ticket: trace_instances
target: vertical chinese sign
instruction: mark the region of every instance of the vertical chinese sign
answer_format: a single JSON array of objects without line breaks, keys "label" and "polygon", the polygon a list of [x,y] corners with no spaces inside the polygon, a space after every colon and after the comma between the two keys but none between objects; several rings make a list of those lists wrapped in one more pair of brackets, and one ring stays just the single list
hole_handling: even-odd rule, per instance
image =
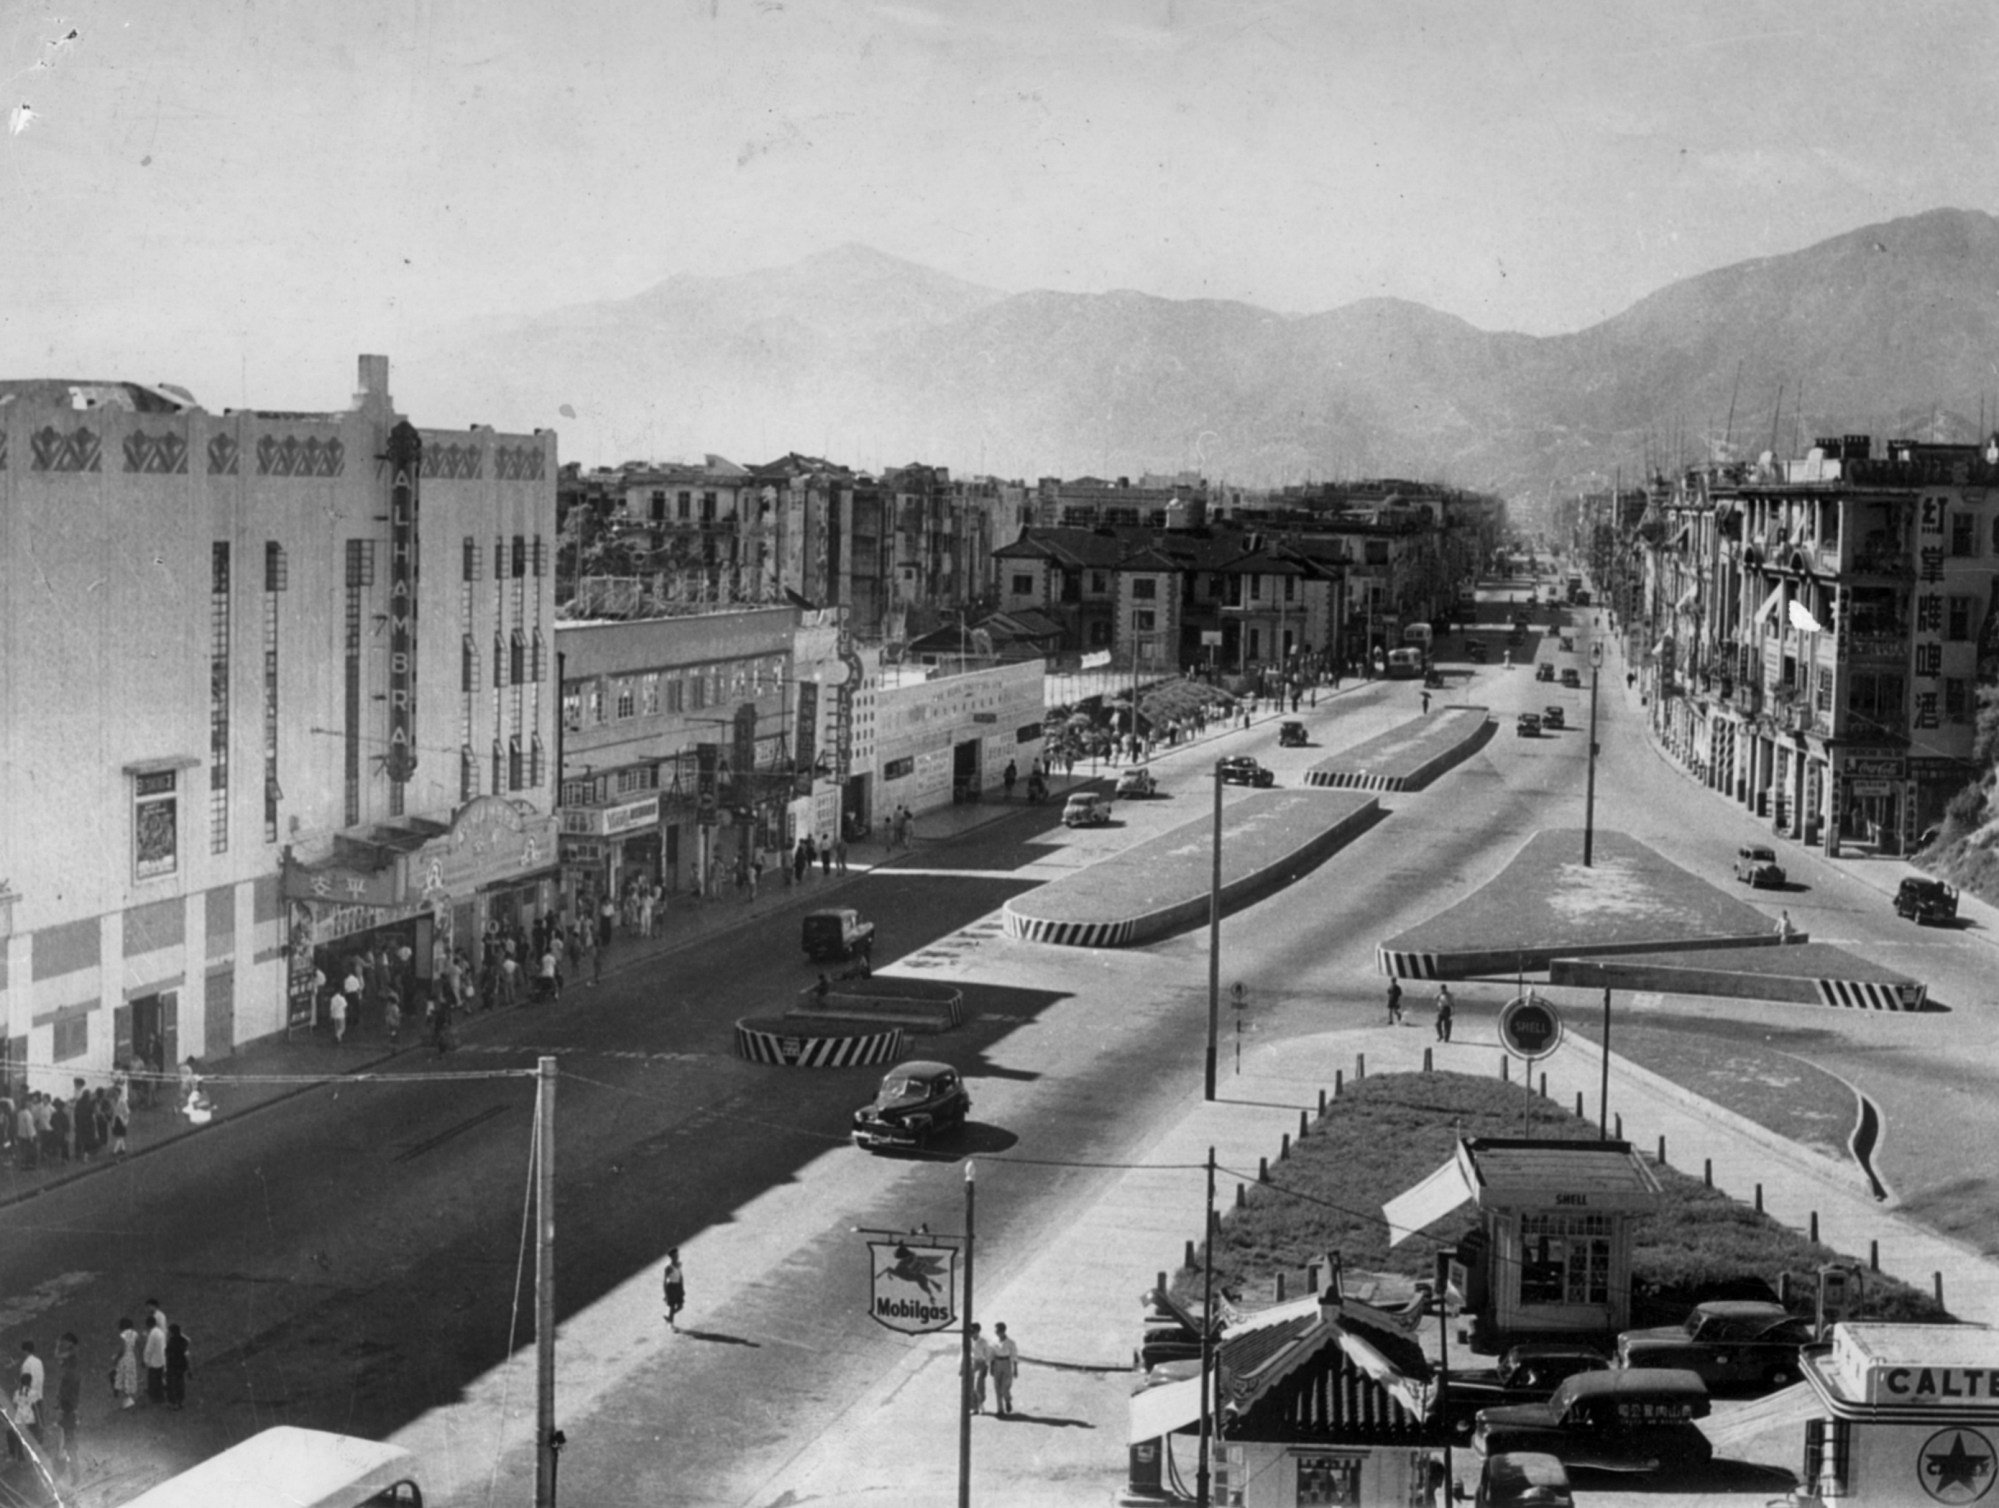
[{"label": "vertical chinese sign", "polygon": [[391,477],[389,506],[388,703],[388,732],[385,770],[391,782],[399,786],[411,779],[417,764],[415,714],[417,637],[418,533],[418,483],[423,443],[416,429],[405,419],[390,433],[388,449]]}]

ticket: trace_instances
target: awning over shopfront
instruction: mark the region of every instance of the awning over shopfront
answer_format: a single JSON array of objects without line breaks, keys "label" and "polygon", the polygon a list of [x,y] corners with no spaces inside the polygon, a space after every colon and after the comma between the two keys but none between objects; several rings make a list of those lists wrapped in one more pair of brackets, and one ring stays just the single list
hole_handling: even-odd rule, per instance
[{"label": "awning over shopfront", "polygon": [[1473,1196],[1459,1160],[1455,1155],[1414,1187],[1383,1205],[1384,1217],[1390,1228],[1389,1245],[1393,1247],[1460,1207]]}]

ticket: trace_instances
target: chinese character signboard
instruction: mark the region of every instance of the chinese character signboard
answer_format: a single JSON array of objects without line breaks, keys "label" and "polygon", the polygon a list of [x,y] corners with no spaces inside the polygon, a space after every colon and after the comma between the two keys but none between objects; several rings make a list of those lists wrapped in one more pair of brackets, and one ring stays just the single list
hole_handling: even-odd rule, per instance
[{"label": "chinese character signboard", "polygon": [[810,790],[814,767],[817,759],[818,684],[809,681],[798,684],[798,718],[796,744],[797,791],[802,794]]},{"label": "chinese character signboard", "polygon": [[752,702],[743,702],[737,707],[733,722],[733,761],[735,777],[727,797],[732,807],[747,808],[755,802],[754,773],[756,766],[757,706]]},{"label": "chinese character signboard", "polygon": [[385,768],[392,783],[408,782],[417,767],[415,715],[417,634],[418,536],[418,489],[422,444],[418,431],[405,419],[390,433],[388,451],[391,470],[388,630],[388,735]]},{"label": "chinese character signboard", "polygon": [[944,1330],[955,1323],[956,1249],[922,1237],[911,1236],[905,1239],[870,1242],[872,1276],[869,1315],[886,1328],[907,1333],[923,1333]]},{"label": "chinese character signboard", "polygon": [[836,779],[844,785],[851,773],[853,756],[854,700],[861,690],[864,673],[863,665],[855,649],[852,633],[843,616],[838,638],[838,655],[847,673],[836,689],[836,728],[835,765]]},{"label": "chinese character signboard", "polygon": [[313,1026],[316,1012],[315,961],[314,955],[315,933],[312,906],[293,900],[288,905],[289,927],[287,985],[287,1025],[292,1028]]},{"label": "chinese character signboard", "polygon": [[720,760],[719,745],[712,743],[697,744],[696,804],[698,824],[704,826],[715,826],[718,801],[718,768]]},{"label": "chinese character signboard", "polygon": [[1948,523],[1948,498],[1944,494],[1924,493],[1919,500],[1917,530],[1918,578],[1915,594],[1911,644],[1913,683],[1911,728],[1915,731],[1934,730],[1941,726],[1940,687],[1946,607],[1943,588],[1945,540]]}]

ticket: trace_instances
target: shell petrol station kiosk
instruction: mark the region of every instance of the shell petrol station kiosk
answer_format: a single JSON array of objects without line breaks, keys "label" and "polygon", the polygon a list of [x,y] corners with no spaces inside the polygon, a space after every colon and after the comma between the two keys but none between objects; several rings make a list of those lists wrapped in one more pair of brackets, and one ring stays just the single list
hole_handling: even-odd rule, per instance
[{"label": "shell petrol station kiosk", "polygon": [[1800,1508],[1901,1508],[1907,1505],[1999,1503],[1999,1331],[1976,1326],[1843,1322],[1832,1326],[1830,1343],[1805,1350],[1802,1371],[1819,1404],[1818,1416],[1806,1421],[1801,1484],[1788,1501]]}]

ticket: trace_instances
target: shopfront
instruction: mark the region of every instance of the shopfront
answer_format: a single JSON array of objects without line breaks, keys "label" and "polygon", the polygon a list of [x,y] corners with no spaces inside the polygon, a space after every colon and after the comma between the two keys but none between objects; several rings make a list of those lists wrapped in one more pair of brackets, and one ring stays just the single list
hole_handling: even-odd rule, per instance
[{"label": "shopfront", "polygon": [[605,895],[622,896],[636,883],[661,884],[664,876],[660,792],[651,791],[604,805],[566,805],[559,810],[560,851],[565,904],[593,909]]}]

